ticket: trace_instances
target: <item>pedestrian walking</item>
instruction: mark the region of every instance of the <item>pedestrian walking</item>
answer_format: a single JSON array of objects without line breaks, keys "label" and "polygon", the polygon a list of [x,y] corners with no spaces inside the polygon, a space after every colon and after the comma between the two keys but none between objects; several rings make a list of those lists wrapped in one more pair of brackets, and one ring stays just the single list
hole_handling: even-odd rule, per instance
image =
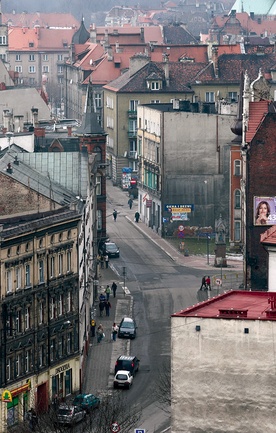
[{"label": "pedestrian walking", "polygon": [[108,318],[110,314],[110,310],[111,306],[110,302],[106,300],[104,304],[105,309],[106,313],[106,315]]},{"label": "pedestrian walking", "polygon": [[99,301],[101,302],[102,300],[102,302],[106,300],[104,299],[106,299],[104,294],[102,292],[99,297]]},{"label": "pedestrian walking", "polygon": [[96,332],[97,336],[97,342],[100,343],[105,336],[102,324],[101,323],[98,327]]},{"label": "pedestrian walking", "polygon": [[101,317],[103,316],[103,312],[105,308],[105,300],[103,300],[99,302],[99,306],[100,316]]},{"label": "pedestrian walking", "polygon": [[132,198],[129,198],[128,203],[130,209],[132,209],[133,202]]},{"label": "pedestrian walking", "polygon": [[136,223],[138,223],[140,218],[140,215],[138,211],[135,213],[135,219]]},{"label": "pedestrian walking", "polygon": [[110,297],[111,290],[109,285],[108,284],[105,290],[106,296],[106,300],[109,301],[109,297]]},{"label": "pedestrian walking", "polygon": [[206,279],[206,285],[208,290],[211,290],[211,282],[210,277],[209,275]]},{"label": "pedestrian walking", "polygon": [[113,292],[113,297],[115,298],[116,297],[117,285],[113,280],[113,282],[111,288]]},{"label": "pedestrian walking", "polygon": [[206,280],[206,276],[203,276],[202,279],[200,290],[207,290]]},{"label": "pedestrian walking", "polygon": [[116,223],[117,216],[117,212],[114,208],[113,215],[114,220]]},{"label": "pedestrian walking", "polygon": [[117,325],[115,324],[117,323],[113,323],[112,330],[112,340],[115,341],[116,341],[118,332],[118,328],[119,329]]},{"label": "pedestrian walking", "polygon": [[108,254],[106,254],[104,258],[105,261],[106,269],[108,268],[109,258]]},{"label": "pedestrian walking", "polygon": [[100,260],[101,267],[103,270],[104,266],[104,257],[105,256],[101,255]]}]

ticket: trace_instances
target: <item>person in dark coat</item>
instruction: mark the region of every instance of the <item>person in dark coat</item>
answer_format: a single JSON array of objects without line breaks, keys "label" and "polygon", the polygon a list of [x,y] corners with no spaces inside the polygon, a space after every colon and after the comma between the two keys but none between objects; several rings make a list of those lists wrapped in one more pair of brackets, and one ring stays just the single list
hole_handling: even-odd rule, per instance
[{"label": "person in dark coat", "polygon": [[115,298],[116,297],[117,285],[113,280],[113,282],[111,288],[113,292],[113,297]]},{"label": "person in dark coat", "polygon": [[100,317],[104,316],[103,315],[103,312],[105,308],[105,301],[100,301],[99,306],[100,313]]},{"label": "person in dark coat", "polygon": [[108,318],[110,314],[110,310],[111,306],[110,302],[106,300],[104,304],[105,309],[106,313],[106,315]]},{"label": "person in dark coat", "polygon": [[113,215],[114,220],[116,223],[117,216],[117,212],[114,208]]},{"label": "person in dark coat", "polygon": [[136,223],[138,223],[140,218],[140,215],[138,211],[135,213],[135,219]]},{"label": "person in dark coat", "polygon": [[131,198],[128,200],[129,208],[132,209],[133,201]]}]

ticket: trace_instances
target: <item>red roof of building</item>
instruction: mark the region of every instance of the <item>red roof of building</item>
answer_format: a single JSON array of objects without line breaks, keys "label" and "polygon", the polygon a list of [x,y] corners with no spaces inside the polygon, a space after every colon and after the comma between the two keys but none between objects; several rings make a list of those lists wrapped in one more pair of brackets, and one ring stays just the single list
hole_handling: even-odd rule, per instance
[{"label": "red roof of building", "polygon": [[262,233],[260,238],[261,242],[267,245],[275,245],[276,243],[276,227],[274,226],[270,228],[263,233]]},{"label": "red roof of building", "polygon": [[172,317],[186,317],[209,318],[219,319],[260,320],[276,320],[276,292],[262,292],[240,291],[228,291],[228,292],[201,303],[195,305],[172,315]]},{"label": "red roof of building", "polygon": [[67,51],[71,43],[73,36],[77,29],[58,29],[34,28],[25,28],[9,27],[9,51],[36,51],[40,49],[51,51],[58,50],[66,49]]},{"label": "red roof of building", "polygon": [[250,143],[254,137],[257,130],[264,119],[266,114],[268,113],[269,105],[270,102],[266,100],[263,101],[249,102],[249,116],[248,127],[246,133],[246,143]]},{"label": "red roof of building", "polygon": [[[245,29],[247,35],[256,33],[254,34],[261,35],[261,34],[274,35],[276,32],[276,21],[269,19],[262,19],[264,18],[259,19],[256,17],[253,19],[245,12],[241,13],[236,13],[236,18],[240,23],[243,29]],[[232,18],[230,15],[222,16],[216,16],[214,19],[213,27],[216,26],[222,28],[225,26],[226,22],[230,22]]]},{"label": "red roof of building", "polygon": [[13,13],[6,13],[2,14],[2,23],[17,27],[27,27],[32,28],[35,26],[58,28],[79,28],[80,23],[72,14],[66,13],[42,13],[38,12],[34,13],[29,13],[23,12],[19,14]]}]

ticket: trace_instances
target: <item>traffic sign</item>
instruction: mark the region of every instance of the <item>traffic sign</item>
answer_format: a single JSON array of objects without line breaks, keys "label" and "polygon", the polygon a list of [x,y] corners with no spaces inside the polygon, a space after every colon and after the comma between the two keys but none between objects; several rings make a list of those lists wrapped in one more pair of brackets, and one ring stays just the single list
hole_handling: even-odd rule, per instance
[{"label": "traffic sign", "polygon": [[111,424],[110,429],[112,433],[116,433],[120,431],[120,427],[117,422],[115,422]]},{"label": "traffic sign", "polygon": [[220,286],[221,284],[222,286],[222,280],[219,278],[217,278],[216,281],[216,285]]},{"label": "traffic sign", "polygon": [[135,428],[134,433],[146,433],[146,430],[144,429],[136,429]]},{"label": "traffic sign", "polygon": [[184,231],[184,226],[183,225],[179,225],[178,230],[180,231]]}]

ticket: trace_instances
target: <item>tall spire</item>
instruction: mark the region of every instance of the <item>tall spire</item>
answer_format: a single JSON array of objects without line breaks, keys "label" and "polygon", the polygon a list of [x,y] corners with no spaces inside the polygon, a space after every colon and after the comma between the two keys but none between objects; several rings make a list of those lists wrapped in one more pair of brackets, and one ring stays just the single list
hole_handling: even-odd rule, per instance
[{"label": "tall spire", "polygon": [[84,112],[81,127],[76,130],[76,134],[81,135],[101,134],[105,134],[105,133],[98,120],[97,117],[93,92],[93,87],[90,78],[87,87],[86,98]]}]

